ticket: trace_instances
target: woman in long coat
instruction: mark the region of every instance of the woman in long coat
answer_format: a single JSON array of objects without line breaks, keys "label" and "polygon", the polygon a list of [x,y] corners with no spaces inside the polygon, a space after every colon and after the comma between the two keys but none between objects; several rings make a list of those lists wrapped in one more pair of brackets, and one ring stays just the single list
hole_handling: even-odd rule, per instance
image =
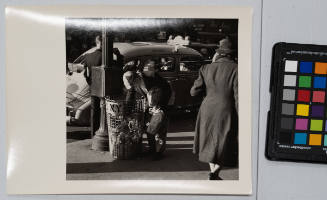
[{"label": "woman in long coat", "polygon": [[237,64],[229,57],[232,52],[230,40],[224,39],[220,41],[220,44],[216,52],[216,60],[212,63],[201,67],[199,71],[199,76],[192,87],[190,92],[192,96],[201,95],[206,95],[202,103],[197,117],[194,142],[193,152],[198,155],[200,161],[208,163],[210,167],[209,180],[220,180],[219,173],[224,162],[229,141],[232,137],[235,140],[238,133],[238,81]]}]

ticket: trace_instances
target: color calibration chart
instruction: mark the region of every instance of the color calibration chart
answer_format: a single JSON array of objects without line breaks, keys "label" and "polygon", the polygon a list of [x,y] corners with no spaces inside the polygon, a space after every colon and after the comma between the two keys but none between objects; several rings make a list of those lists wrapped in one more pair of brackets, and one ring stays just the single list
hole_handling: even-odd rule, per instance
[{"label": "color calibration chart", "polygon": [[271,101],[270,109],[267,116],[267,134],[266,157],[271,160],[282,160],[327,163],[327,67],[327,46],[321,45],[286,43],[276,43],[273,49],[273,55],[271,73],[271,81],[270,85]]},{"label": "color calibration chart", "polygon": [[281,144],[289,144],[311,146],[327,146],[327,112],[325,104],[326,100],[326,89],[327,63],[321,62],[302,61],[290,60],[285,60],[284,77],[282,100],[281,115],[280,121],[281,127],[284,131],[280,131],[279,142]]}]

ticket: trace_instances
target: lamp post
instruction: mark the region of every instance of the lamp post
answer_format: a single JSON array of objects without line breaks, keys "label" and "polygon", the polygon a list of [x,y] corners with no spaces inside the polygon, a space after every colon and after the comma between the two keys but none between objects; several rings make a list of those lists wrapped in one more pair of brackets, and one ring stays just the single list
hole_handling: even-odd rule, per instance
[{"label": "lamp post", "polygon": [[100,98],[100,124],[99,128],[95,133],[92,143],[92,149],[100,151],[108,151],[109,149],[108,129],[107,128],[106,118],[105,93],[105,86],[106,85],[102,84],[106,82],[102,79],[105,79],[105,72],[112,64],[112,55],[113,41],[109,39],[106,23],[106,19],[102,19],[102,66],[98,67],[94,67],[94,69],[92,72],[92,78],[91,95],[96,98]]},{"label": "lamp post", "polygon": [[120,93],[122,89],[122,68],[118,66],[114,66],[113,61],[113,32],[109,32],[106,19],[102,19],[102,66],[93,67],[91,75],[92,76],[91,93],[92,98],[100,98],[100,124],[99,128],[95,133],[92,143],[91,149],[101,151],[109,151],[109,146],[108,131],[106,119],[106,104],[105,97],[111,95],[116,95]]}]

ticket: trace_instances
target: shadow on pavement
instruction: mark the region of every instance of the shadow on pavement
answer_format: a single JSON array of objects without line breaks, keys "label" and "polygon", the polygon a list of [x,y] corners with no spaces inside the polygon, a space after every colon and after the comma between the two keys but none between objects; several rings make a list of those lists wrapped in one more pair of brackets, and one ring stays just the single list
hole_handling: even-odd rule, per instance
[{"label": "shadow on pavement", "polygon": [[170,116],[169,121],[168,131],[169,133],[182,132],[187,132],[191,131],[192,133],[195,129],[196,117],[196,115],[191,113],[191,114],[184,115],[180,115]]},{"label": "shadow on pavement", "polygon": [[75,132],[67,132],[67,136],[66,137],[67,143],[70,143],[81,140],[88,139],[90,138],[90,132],[88,131],[77,131]]},{"label": "shadow on pavement", "polygon": [[[198,161],[198,157],[192,153],[194,134],[196,115],[189,114],[191,115],[170,117],[170,125],[168,129],[167,144],[163,159],[158,161],[152,161],[151,156],[147,155],[143,155],[131,160],[114,160],[108,152],[102,154],[98,152],[90,150],[92,139],[90,139],[90,132],[85,129],[74,127],[67,129],[68,157],[66,168],[66,173],[74,176],[75,177],[70,179],[93,179],[94,177],[99,178],[106,173],[117,172],[116,175],[111,174],[110,177],[114,177],[118,176],[121,178],[131,176],[123,174],[129,172],[150,173],[154,177],[164,177],[168,174],[169,171],[171,176],[174,172],[188,173],[187,177],[192,178],[194,173],[200,177],[198,173],[203,173],[206,175],[209,170],[208,164]],[[237,179],[238,175],[237,164],[233,163],[231,167],[224,169],[231,169],[230,179]],[[143,136],[143,146],[146,150],[147,142],[146,135]],[[228,158],[235,158],[238,160],[236,156],[229,152]],[[91,178],[86,175],[88,174],[93,174]],[[165,175],[161,175],[160,173],[167,173]]]},{"label": "shadow on pavement", "polygon": [[71,174],[74,173],[95,173],[118,172],[167,172],[190,171],[208,171],[208,165],[204,163],[199,162],[194,154],[193,154],[191,149],[167,149],[167,150],[163,159],[158,161],[152,161],[150,156],[142,157],[132,160],[116,160],[112,162],[83,163],[67,163],[67,173]]}]

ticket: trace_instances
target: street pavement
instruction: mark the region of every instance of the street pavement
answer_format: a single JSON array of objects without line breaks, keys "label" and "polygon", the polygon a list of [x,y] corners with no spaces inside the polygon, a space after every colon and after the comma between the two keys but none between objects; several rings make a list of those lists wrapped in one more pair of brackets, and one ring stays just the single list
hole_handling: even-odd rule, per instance
[{"label": "street pavement", "polygon": [[[109,152],[103,152],[90,150],[92,142],[88,128],[77,128],[69,127],[67,134],[67,176],[67,180],[207,180],[208,176],[209,168],[208,164],[204,163],[198,161],[197,156],[192,153],[195,118],[194,116],[180,116],[171,119],[169,129],[168,129],[166,150],[162,159],[157,161],[153,161],[150,156],[144,155],[131,160],[114,160]],[[234,167],[230,167],[222,170],[220,176],[225,180],[238,180],[238,168]],[[147,147],[146,137],[144,134],[143,144],[143,148]]]}]

